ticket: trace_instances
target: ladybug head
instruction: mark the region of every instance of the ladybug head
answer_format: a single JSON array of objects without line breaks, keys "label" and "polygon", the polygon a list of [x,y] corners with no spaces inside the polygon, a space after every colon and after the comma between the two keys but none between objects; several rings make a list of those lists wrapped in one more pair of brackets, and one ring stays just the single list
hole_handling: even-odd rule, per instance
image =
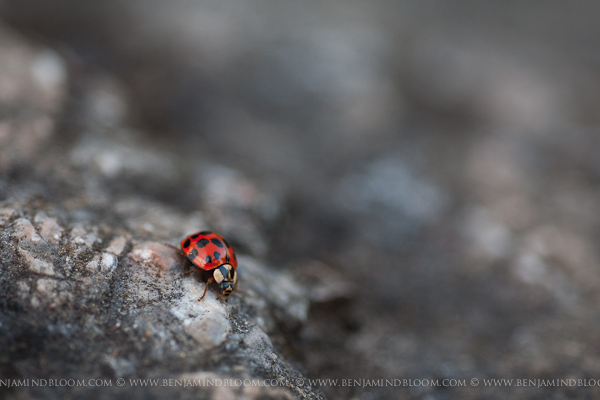
[{"label": "ladybug head", "polygon": [[220,284],[220,287],[223,295],[227,297],[232,293],[234,289],[234,285],[232,282],[228,281],[225,281]]},{"label": "ladybug head", "polygon": [[217,284],[219,284],[222,293],[217,297],[225,296],[227,302],[230,294],[231,295],[235,288],[237,281],[237,275],[235,269],[229,264],[223,264],[214,270],[213,277]]}]

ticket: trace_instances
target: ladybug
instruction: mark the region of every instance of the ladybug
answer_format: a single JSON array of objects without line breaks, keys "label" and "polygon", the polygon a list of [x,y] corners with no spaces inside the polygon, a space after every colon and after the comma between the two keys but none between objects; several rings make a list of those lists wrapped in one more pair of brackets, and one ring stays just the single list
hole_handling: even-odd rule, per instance
[{"label": "ladybug", "polygon": [[224,296],[227,302],[234,290],[237,290],[237,260],[234,252],[227,240],[221,236],[211,231],[202,231],[188,236],[182,240],[181,245],[182,250],[193,265],[199,268],[182,275],[185,276],[198,271],[213,271],[213,275],[207,282],[204,293],[198,301],[201,301],[205,296],[209,285],[214,281],[220,286],[221,292],[217,299]]}]

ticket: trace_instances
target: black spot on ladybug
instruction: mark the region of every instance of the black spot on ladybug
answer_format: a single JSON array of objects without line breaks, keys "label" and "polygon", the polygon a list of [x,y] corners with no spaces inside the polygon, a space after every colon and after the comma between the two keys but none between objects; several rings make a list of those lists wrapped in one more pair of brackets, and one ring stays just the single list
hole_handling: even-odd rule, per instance
[{"label": "black spot on ladybug", "polygon": [[196,245],[201,248],[206,246],[209,242],[209,240],[205,238],[202,238],[196,242]]},{"label": "black spot on ladybug", "polygon": [[191,249],[188,255],[188,259],[191,261],[193,261],[198,255],[198,250],[194,248],[192,249]]},{"label": "black spot on ladybug", "polygon": [[203,236],[209,235],[213,235],[214,233],[210,231],[202,231],[198,233],[200,234],[198,235],[205,235]]},{"label": "black spot on ladybug", "polygon": [[237,261],[237,258],[235,254],[236,253],[233,253],[233,257],[234,261],[238,262]]},{"label": "black spot on ladybug", "polygon": [[197,237],[201,234],[200,233],[196,233],[196,234],[190,236],[191,239],[194,239],[199,238]]},{"label": "black spot on ladybug", "polygon": [[185,248],[189,247],[190,245],[190,238],[187,238],[184,243],[183,246]]},{"label": "black spot on ladybug", "polygon": [[206,263],[211,263],[212,261],[212,257],[210,256],[206,256]]},{"label": "black spot on ladybug", "polygon": [[213,253],[213,257],[216,259],[219,259],[221,255],[220,254],[220,253],[216,251]]},{"label": "black spot on ladybug", "polygon": [[222,242],[221,241],[221,240],[214,238],[210,240],[212,241],[211,242],[217,246],[222,248],[224,246]]}]

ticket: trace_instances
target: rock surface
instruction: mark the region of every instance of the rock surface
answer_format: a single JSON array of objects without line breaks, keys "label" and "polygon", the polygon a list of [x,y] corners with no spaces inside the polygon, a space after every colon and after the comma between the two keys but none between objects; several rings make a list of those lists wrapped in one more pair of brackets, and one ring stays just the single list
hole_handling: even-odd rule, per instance
[{"label": "rock surface", "polygon": [[[36,46],[3,28],[0,43],[0,75],[6,84],[0,85],[0,111],[9,117],[2,121],[2,200],[0,204],[0,280],[2,289],[0,323],[2,354],[0,358],[1,390],[5,398],[59,398],[88,396],[107,398],[122,396],[145,398],[151,394],[203,398],[323,398],[319,391],[301,383],[305,381],[298,368],[278,354],[269,335],[278,332],[278,326],[297,326],[306,321],[309,301],[306,290],[285,272],[275,272],[258,260],[241,253],[240,283],[246,294],[227,303],[216,300],[216,290],[210,290],[203,302],[198,302],[205,283],[195,276],[180,277],[190,267],[182,252],[173,247],[184,234],[209,228],[205,220],[210,213],[223,213],[228,200],[213,197],[205,212],[184,213],[139,193],[116,193],[110,185],[125,175],[137,180],[147,175],[159,180],[171,179],[176,172],[174,157],[146,149],[130,132],[116,132],[113,141],[93,131],[67,145],[59,136],[57,113],[62,111],[60,99],[67,97],[65,62],[53,51]],[[128,382],[132,378],[158,378],[160,383],[139,389]],[[232,205],[241,208],[262,206],[260,193],[249,203]],[[237,178],[243,190],[255,190],[252,182]],[[90,380],[108,382],[109,386],[89,385]],[[257,242],[248,246],[264,247],[257,232]],[[268,288],[277,286],[278,292],[270,296]],[[127,379],[125,386],[119,386],[117,378]],[[26,387],[13,383],[29,379]],[[245,229],[250,235],[256,227],[249,225]]]},{"label": "rock surface", "polygon": [[[577,5],[514,3],[509,8],[481,2],[306,1],[301,3],[248,0],[147,2],[142,0],[97,2],[26,0],[0,2],[0,282],[0,349],[0,395],[9,398],[249,398],[416,399],[597,398],[600,394],[600,355],[597,349],[600,275],[600,252],[597,245],[600,210],[598,141],[600,81],[597,75],[598,5],[592,1]],[[207,228],[226,236],[238,253],[240,298],[218,303],[215,287],[198,303],[205,281],[194,274],[181,278],[190,266],[175,247],[185,235]],[[26,379],[67,380],[65,385],[1,385]],[[498,386],[483,379],[508,379]]]}]

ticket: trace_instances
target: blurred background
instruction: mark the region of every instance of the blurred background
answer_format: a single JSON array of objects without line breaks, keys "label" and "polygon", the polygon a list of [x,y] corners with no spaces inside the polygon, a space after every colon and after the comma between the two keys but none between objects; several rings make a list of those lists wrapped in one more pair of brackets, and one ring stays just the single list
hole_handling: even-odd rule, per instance
[{"label": "blurred background", "polygon": [[[216,202],[231,204],[220,226],[240,248],[303,276],[330,276],[331,286],[311,310],[308,323],[293,334],[286,350],[312,378],[401,379],[486,378],[599,378],[600,354],[598,348],[600,267],[598,245],[600,210],[600,112],[600,6],[597,2],[439,1],[327,1],[280,2],[268,0],[170,1],[4,1],[0,2],[0,19],[20,34],[55,51],[67,68],[69,90],[55,145],[67,149],[76,163],[97,165],[117,194],[141,194],[188,213]],[[505,398],[506,393],[531,398],[593,397],[598,388],[450,388],[323,387],[330,398]],[[114,148],[129,149],[115,156]]]}]

